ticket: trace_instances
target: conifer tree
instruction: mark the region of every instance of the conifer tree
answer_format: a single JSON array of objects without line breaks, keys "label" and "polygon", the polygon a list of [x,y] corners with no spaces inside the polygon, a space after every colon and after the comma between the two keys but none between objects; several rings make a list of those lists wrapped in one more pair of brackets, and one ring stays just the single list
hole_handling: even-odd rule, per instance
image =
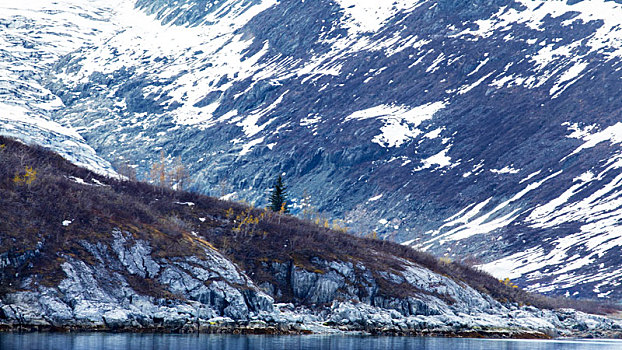
[{"label": "conifer tree", "polygon": [[276,181],[270,197],[270,203],[269,207],[272,211],[276,212],[287,213],[289,212],[286,201],[287,197],[286,192],[286,188],[283,183],[281,175],[279,175]]}]

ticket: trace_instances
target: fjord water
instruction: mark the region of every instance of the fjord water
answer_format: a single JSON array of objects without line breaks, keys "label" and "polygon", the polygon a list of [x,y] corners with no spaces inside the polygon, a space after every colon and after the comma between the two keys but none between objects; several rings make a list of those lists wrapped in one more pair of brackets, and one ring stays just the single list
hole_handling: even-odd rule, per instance
[{"label": "fjord water", "polygon": [[0,350],[7,350],[134,350],[190,350],[207,349],[230,350],[306,350],[317,349],[340,350],[394,349],[399,350],[439,350],[443,349],[458,350],[492,350],[500,349],[523,350],[566,350],[576,349],[599,350],[622,349],[622,341],[616,340],[510,340],[447,338],[344,336],[335,335],[325,336],[257,336],[235,335],[212,335],[128,334],[88,333],[70,334],[48,333],[0,333]]}]

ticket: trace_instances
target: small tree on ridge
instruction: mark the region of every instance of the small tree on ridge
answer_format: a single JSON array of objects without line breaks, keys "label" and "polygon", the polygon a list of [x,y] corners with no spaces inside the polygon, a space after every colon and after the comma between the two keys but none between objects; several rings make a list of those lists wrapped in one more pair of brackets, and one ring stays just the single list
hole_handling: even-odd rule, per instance
[{"label": "small tree on ridge", "polygon": [[286,201],[287,197],[286,192],[286,188],[283,183],[281,175],[279,175],[276,181],[270,197],[270,203],[269,207],[272,211],[277,212],[288,213],[289,211],[287,207],[287,203]]}]

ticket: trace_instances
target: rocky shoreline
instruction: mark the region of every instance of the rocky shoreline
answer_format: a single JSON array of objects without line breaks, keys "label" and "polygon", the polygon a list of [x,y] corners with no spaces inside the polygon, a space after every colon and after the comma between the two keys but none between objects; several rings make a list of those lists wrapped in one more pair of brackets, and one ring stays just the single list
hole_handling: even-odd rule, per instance
[{"label": "rocky shoreline", "polygon": [[[123,332],[273,334],[340,334],[547,339],[563,337],[622,338],[622,320],[589,314],[571,309],[553,310],[522,305],[516,302],[501,302],[461,281],[456,281],[402,258],[395,258],[398,269],[374,270],[361,263],[313,259],[314,270],[303,268],[294,263],[264,262],[266,271],[275,278],[273,282],[257,284],[249,275],[215,249],[205,246],[199,256],[152,257],[152,248],[147,241],[134,239],[129,233],[114,230],[110,246],[81,240],[80,244],[96,259],[90,263],[65,254],[61,266],[64,276],[56,286],[45,286],[30,278],[23,279],[20,288],[0,297],[0,331],[58,331],[65,332],[88,331]],[[386,290],[399,287],[408,292],[405,296],[389,296]],[[152,288],[150,296],[145,286],[154,285],[154,279],[161,287],[160,291]],[[291,293],[292,302],[279,302],[286,293]],[[14,259],[4,259],[3,266],[12,266]]]},{"label": "rocky shoreline", "polygon": [[[298,325],[269,324],[261,325],[253,325],[249,323],[236,323],[235,325],[225,326],[185,327],[181,329],[153,328],[137,328],[129,327],[113,329],[105,327],[92,327],[88,328],[29,325],[0,325],[0,332],[23,333],[41,332],[56,333],[90,333],[94,332],[113,333],[129,333],[186,334],[200,333],[207,334],[258,335],[288,336],[293,335],[341,335],[417,337],[481,338],[494,339],[539,339],[543,340],[564,338],[573,339],[622,339],[622,332],[572,332],[563,336],[556,337],[537,331],[500,329],[458,330],[451,331],[447,330],[404,330],[388,328],[359,330],[348,327],[331,328],[327,326],[325,331],[315,332]],[[322,328],[319,324],[313,328]]]},{"label": "rocky shoreline", "polygon": [[[195,315],[179,313],[177,318],[140,317],[131,315],[124,319],[101,318],[100,322],[88,322],[73,320],[62,323],[55,322],[46,317],[18,318],[6,312],[14,307],[0,306],[0,332],[102,332],[125,333],[164,333],[187,334],[191,333],[267,335],[299,335],[322,334],[347,335],[484,338],[505,339],[599,338],[622,339],[622,322],[608,317],[587,314],[573,310],[541,310],[526,306],[519,308],[510,306],[505,315],[465,315],[452,317],[447,315],[421,316],[402,316],[389,310],[345,302],[334,302],[331,307],[311,311],[304,307],[295,307],[291,304],[274,304],[273,312],[263,312],[251,315],[247,320],[234,320],[229,317],[199,318]],[[488,317],[488,324],[483,322]]]},{"label": "rocky shoreline", "polygon": [[426,330],[419,331],[407,330],[383,329],[360,331],[344,328],[332,329],[328,332],[313,332],[295,325],[266,325],[266,327],[258,327],[246,325],[238,325],[231,327],[211,327],[196,329],[190,329],[174,330],[158,328],[125,328],[121,329],[91,328],[26,326],[21,325],[16,327],[10,327],[0,326],[0,332],[30,333],[35,332],[74,333],[104,332],[109,333],[148,333],[171,334],[189,334],[193,333],[210,334],[255,335],[273,335],[277,336],[326,334],[343,335],[382,336],[438,337],[477,338],[502,339],[554,339],[543,333],[537,332],[502,330],[480,330],[448,331]]}]

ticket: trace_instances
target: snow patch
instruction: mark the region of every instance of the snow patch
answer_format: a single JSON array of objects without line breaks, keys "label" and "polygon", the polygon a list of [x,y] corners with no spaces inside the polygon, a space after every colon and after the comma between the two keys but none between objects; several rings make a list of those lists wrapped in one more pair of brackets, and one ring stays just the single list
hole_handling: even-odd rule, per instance
[{"label": "snow patch", "polygon": [[581,138],[585,143],[580,146],[567,156],[562,161],[586,149],[594,147],[603,142],[609,141],[610,144],[618,144],[622,143],[622,122],[619,122],[602,130],[591,133],[588,132],[594,129],[594,127],[589,127],[583,130],[578,130],[573,133],[569,137]]},{"label": "snow patch", "polygon": [[255,146],[262,143],[264,141],[264,137],[260,137],[260,138],[253,140],[252,140],[248,142],[242,146],[242,150],[239,153],[240,156],[243,156],[249,153],[252,149]]},{"label": "snow patch", "polygon": [[500,169],[490,169],[490,172],[497,174],[515,174],[521,171],[519,170],[521,169],[515,169],[511,166],[505,166],[504,168]]},{"label": "snow patch", "polygon": [[438,153],[428,158],[421,160],[424,165],[414,170],[417,171],[430,168],[434,166],[441,168],[445,167],[449,167],[453,165],[450,158],[447,154],[451,147],[447,147]]},{"label": "snow patch", "polygon": [[371,202],[376,201],[383,197],[383,194],[378,194],[380,195],[374,196],[368,199],[368,202]]},{"label": "snow patch", "polygon": [[399,11],[411,11],[420,4],[418,0],[402,0],[388,1],[366,0],[335,0],[342,7],[345,14],[345,26],[351,31],[356,33],[361,32],[375,32],[379,30],[387,20]]},{"label": "snow patch", "polygon": [[345,118],[344,122],[352,120],[380,119],[385,123],[380,129],[382,133],[374,137],[371,141],[385,147],[399,147],[407,141],[420,135],[423,132],[417,128],[423,121],[431,119],[437,112],[445,108],[447,104],[446,102],[435,102],[426,104],[413,108],[404,106],[388,105],[380,105],[366,109],[354,112]]}]

